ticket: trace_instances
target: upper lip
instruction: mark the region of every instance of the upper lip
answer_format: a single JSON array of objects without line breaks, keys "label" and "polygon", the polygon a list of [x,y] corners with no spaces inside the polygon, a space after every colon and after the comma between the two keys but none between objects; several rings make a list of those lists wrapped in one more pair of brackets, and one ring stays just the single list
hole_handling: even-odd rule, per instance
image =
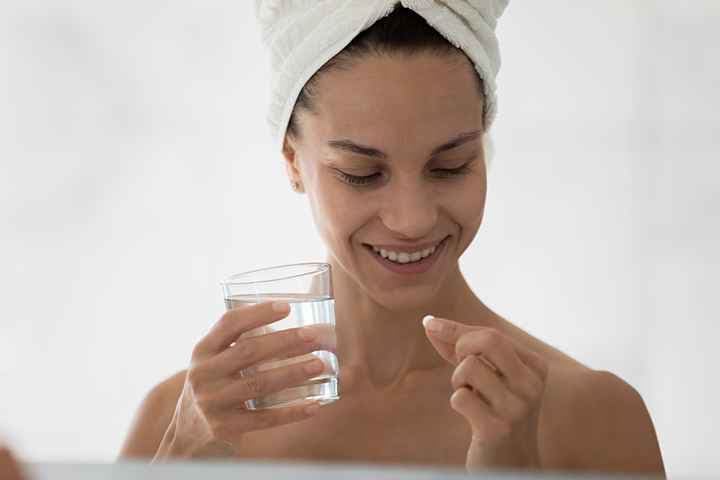
[{"label": "upper lip", "polygon": [[391,251],[399,253],[409,253],[418,252],[432,247],[437,245],[448,237],[442,239],[434,242],[420,244],[410,245],[400,245],[378,244],[371,243],[367,244],[367,245],[388,251]]}]

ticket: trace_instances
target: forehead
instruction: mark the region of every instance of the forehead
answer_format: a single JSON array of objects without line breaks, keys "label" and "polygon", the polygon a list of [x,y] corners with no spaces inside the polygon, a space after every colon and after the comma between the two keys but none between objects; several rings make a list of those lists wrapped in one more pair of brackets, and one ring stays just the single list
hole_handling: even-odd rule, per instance
[{"label": "forehead", "polygon": [[442,55],[421,53],[412,55],[368,56],[352,63],[348,69],[331,69],[319,78],[314,104],[318,115],[307,115],[303,122],[306,132],[317,140],[332,137],[350,137],[356,140],[372,142],[424,138],[446,138],[455,134],[482,126],[482,98],[479,92],[477,76],[472,65],[463,55]]}]

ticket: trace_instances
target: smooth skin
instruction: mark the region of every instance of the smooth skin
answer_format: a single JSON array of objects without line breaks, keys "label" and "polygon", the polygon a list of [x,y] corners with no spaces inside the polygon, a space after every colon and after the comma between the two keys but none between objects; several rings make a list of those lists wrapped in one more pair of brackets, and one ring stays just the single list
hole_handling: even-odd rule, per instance
[{"label": "smooth skin", "polygon": [[[251,376],[239,376],[240,371],[256,365],[264,360],[300,357],[318,349],[334,350],[334,330],[321,325],[289,329],[269,334],[240,338],[243,333],[281,319],[289,313],[288,303],[267,303],[236,308],[225,313],[212,329],[195,347],[174,414],[154,456],[154,462],[174,458],[193,458],[224,457],[234,455],[241,446],[244,433],[306,419],[314,413],[318,402],[305,402],[299,405],[279,409],[250,411],[242,408],[244,401],[279,391],[290,386],[297,385],[323,372],[325,368],[322,361],[310,355],[308,359],[277,368],[269,369]],[[324,336],[331,336],[328,342],[319,341]]]},{"label": "smooth skin", "polygon": [[15,457],[11,450],[7,446],[0,445],[0,480],[27,480],[29,477],[25,475],[20,464]]},{"label": "smooth skin", "polygon": [[[121,453],[122,458],[167,458],[205,455],[203,448],[239,459],[307,460],[453,466],[474,470],[486,468],[665,473],[653,424],[640,394],[612,373],[593,370],[518,328],[485,305],[469,287],[459,267],[459,258],[474,240],[483,220],[487,186],[483,142],[482,104],[471,63],[462,55],[412,54],[366,56],[348,68],[333,70],[320,77],[315,100],[316,112],[299,115],[301,138],[287,138],[283,152],[290,181],[298,181],[309,202],[315,224],[328,250],[327,262],[332,266],[336,317],[335,350],[339,360],[341,399],[304,418],[300,412],[274,412],[274,419],[227,408],[270,384],[277,389],[283,381],[233,385],[231,370],[261,358],[247,356],[241,361],[219,350],[196,348],[190,368],[157,385],[144,400]],[[412,245],[443,240],[447,242],[428,273],[404,277],[383,268],[367,245]],[[253,322],[270,321],[270,310],[260,307],[264,321],[243,310],[227,317],[228,339]],[[420,321],[429,313],[447,328],[435,334]],[[176,449],[168,448],[178,431],[186,438],[203,439]],[[210,380],[210,361],[225,375]],[[365,185],[351,184],[348,175],[367,177]],[[462,166],[462,174],[447,173]]]}]

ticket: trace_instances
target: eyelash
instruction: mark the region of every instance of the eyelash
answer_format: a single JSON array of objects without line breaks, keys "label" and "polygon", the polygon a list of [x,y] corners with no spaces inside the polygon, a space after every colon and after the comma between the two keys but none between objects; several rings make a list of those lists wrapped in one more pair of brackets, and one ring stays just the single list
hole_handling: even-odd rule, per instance
[{"label": "eyelash", "polygon": [[[351,185],[362,186],[370,184],[380,173],[378,172],[368,176],[357,176],[348,174],[337,169],[338,174],[342,180]],[[466,164],[454,169],[434,169],[433,172],[440,172],[441,175],[446,176],[446,178],[464,175],[470,171],[469,164]]]}]

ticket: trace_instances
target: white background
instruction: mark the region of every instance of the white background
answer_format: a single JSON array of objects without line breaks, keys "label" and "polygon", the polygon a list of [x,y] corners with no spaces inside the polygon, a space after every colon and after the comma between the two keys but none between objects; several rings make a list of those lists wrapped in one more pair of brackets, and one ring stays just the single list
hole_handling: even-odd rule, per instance
[{"label": "white background", "polygon": [[[265,122],[267,67],[249,0],[190,2],[76,0],[63,2],[15,0],[0,4],[0,429],[28,460],[114,461],[138,402],[151,386],[186,365],[193,344],[224,311],[217,281],[229,274],[254,267],[326,258],[304,197],[291,193],[280,156],[271,149]],[[583,2],[515,0],[498,27],[504,63],[499,78],[500,111],[494,132],[497,153],[490,171],[485,223],[461,264],[477,294],[503,316],[592,367],[616,372],[641,392],[654,418],[668,472],[673,475],[709,474],[719,470],[718,322],[720,184],[718,102],[720,95],[720,3],[714,0],[693,0],[692,5],[664,0]]]}]

